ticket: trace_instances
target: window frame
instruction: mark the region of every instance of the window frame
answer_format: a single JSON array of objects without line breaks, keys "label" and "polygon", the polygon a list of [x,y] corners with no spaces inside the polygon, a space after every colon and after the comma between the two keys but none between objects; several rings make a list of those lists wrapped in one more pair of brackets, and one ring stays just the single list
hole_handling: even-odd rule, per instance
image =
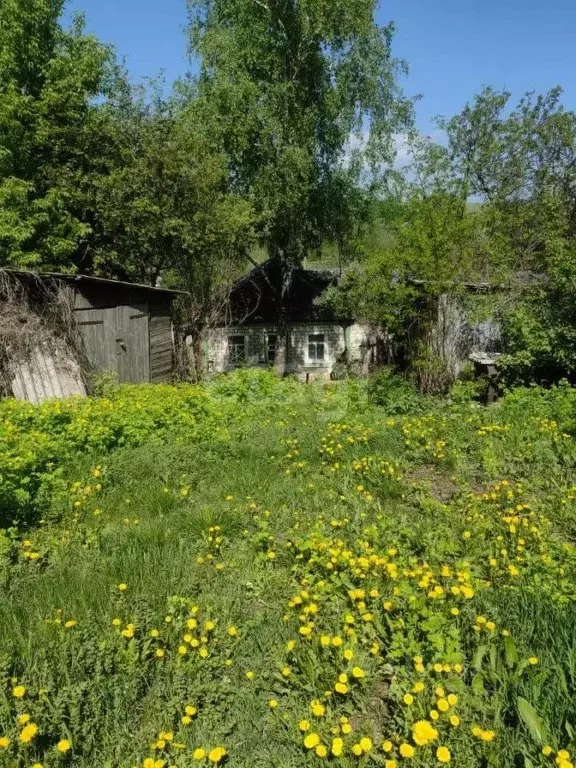
[{"label": "window frame", "polygon": [[[229,334],[227,338],[228,367],[236,368],[242,366],[247,362],[246,353],[246,334]],[[238,354],[238,349],[242,350],[240,354]],[[241,343],[237,340],[242,339]]]},{"label": "window frame", "polygon": [[326,359],[327,345],[325,333],[308,333],[307,350],[307,354],[308,364],[314,366],[324,366],[326,363]]},{"label": "window frame", "polygon": [[[276,353],[278,344],[278,333],[266,333],[266,360],[268,365],[274,365],[276,357]],[[272,344],[271,339],[275,339]],[[273,353],[271,358],[271,352]]]}]

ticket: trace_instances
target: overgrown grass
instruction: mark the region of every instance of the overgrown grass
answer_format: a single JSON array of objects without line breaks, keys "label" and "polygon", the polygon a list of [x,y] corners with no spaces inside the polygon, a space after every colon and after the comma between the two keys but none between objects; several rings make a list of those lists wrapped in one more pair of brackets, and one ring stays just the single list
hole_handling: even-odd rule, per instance
[{"label": "overgrown grass", "polygon": [[[107,400],[31,407],[3,404],[4,426],[11,465],[3,499],[13,501],[19,522],[3,531],[0,560],[3,592],[0,608],[0,736],[10,741],[0,751],[0,765],[11,766],[193,766],[228,761],[230,766],[383,765],[440,766],[440,758],[460,767],[570,765],[576,724],[574,404],[573,389],[517,391],[487,410],[473,403],[415,402],[415,412],[399,415],[371,402],[371,389],[358,382],[306,387],[262,373],[240,372],[203,388],[122,387]],[[25,714],[39,729],[29,742],[22,743]],[[34,491],[22,498],[23,476],[32,466]],[[412,726],[425,719],[431,725],[425,745]],[[86,451],[83,434],[101,435]]]}]

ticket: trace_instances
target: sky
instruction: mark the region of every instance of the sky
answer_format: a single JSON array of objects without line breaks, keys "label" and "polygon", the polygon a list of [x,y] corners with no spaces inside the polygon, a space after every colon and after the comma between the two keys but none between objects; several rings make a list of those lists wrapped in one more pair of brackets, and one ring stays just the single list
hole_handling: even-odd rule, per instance
[{"label": "sky", "polygon": [[[417,106],[418,125],[424,132],[433,132],[433,116],[454,114],[485,85],[509,89],[517,100],[527,89],[542,92],[556,85],[564,86],[564,106],[576,110],[576,0],[421,0],[381,0],[376,20],[383,24],[394,20],[396,31],[393,46],[393,54],[407,61],[411,73],[402,83],[407,95],[423,95]],[[124,57],[134,82],[163,71],[169,83],[188,70],[184,29],[186,18],[185,0],[69,0],[67,15],[78,9],[85,11],[88,31],[96,33],[101,40],[115,44],[119,56]]]}]

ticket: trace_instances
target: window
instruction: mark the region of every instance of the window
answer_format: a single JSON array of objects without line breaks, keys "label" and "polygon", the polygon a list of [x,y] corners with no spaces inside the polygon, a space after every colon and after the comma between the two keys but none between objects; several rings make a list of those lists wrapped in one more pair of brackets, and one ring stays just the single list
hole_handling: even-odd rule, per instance
[{"label": "window", "polygon": [[245,337],[242,335],[233,335],[228,338],[228,364],[231,366],[238,366],[243,364],[246,360],[245,351]]},{"label": "window", "polygon": [[269,334],[267,337],[267,362],[270,364],[274,364],[276,355],[277,341],[277,334]]},{"label": "window", "polygon": [[310,363],[315,364],[320,364],[324,363],[325,351],[324,334],[308,334],[308,358]]}]

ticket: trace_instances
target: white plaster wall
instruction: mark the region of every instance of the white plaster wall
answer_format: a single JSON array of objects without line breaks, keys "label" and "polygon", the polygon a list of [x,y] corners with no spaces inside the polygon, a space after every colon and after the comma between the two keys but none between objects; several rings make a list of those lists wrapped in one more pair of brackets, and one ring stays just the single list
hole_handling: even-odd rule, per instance
[{"label": "white plaster wall", "polygon": [[[287,337],[287,357],[286,372],[307,374],[313,378],[317,376],[329,376],[334,364],[346,349],[345,327],[336,323],[300,323],[289,325]],[[217,328],[210,331],[206,338],[206,356],[209,372],[224,372],[230,369],[228,362],[228,338],[234,335],[244,335],[246,345],[246,364],[251,367],[260,366],[265,367],[269,366],[267,358],[267,335],[277,333],[276,325],[258,326],[245,325],[240,327]],[[310,360],[308,356],[308,334],[324,334],[325,358],[322,365]]]}]

